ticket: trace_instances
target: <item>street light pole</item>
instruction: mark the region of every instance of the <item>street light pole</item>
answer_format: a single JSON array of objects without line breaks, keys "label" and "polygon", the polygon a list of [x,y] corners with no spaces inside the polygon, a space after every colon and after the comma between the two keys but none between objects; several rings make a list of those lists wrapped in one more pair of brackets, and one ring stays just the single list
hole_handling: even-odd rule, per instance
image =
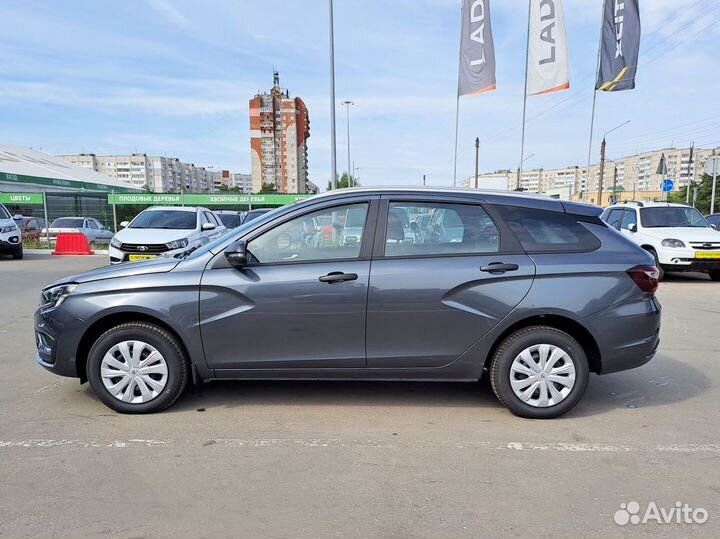
[{"label": "street light pole", "polygon": [[480,145],[479,141],[479,137],[476,137],[475,144],[475,189],[479,189],[479,145]]},{"label": "street light pole", "polygon": [[[598,183],[598,200],[597,205],[602,206],[602,198],[604,178],[604,168],[606,152],[606,136],[612,132],[629,123],[632,120],[628,120],[606,132],[603,136],[601,147],[601,152],[600,171]],[[588,168],[588,184],[589,182],[589,170]]]},{"label": "street light pole", "polygon": [[350,124],[349,107],[355,104],[351,101],[347,100],[341,103],[346,106],[347,130],[347,150],[348,168],[347,167],[348,174],[348,187],[352,187],[352,180],[351,178],[353,171],[351,168],[350,138]]},{"label": "street light pole", "polygon": [[333,0],[329,0],[329,19],[330,63],[330,90],[331,94],[330,98],[331,102],[331,187],[334,191],[337,187],[336,143],[336,130],[335,109],[336,105],[335,84],[334,40],[334,27]]}]

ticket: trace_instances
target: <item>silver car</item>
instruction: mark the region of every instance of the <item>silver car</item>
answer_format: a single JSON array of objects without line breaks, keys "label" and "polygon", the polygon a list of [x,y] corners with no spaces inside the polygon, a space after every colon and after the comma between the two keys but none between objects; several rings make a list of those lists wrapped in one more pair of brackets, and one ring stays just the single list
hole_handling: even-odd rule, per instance
[{"label": "silver car", "polygon": [[113,232],[107,228],[95,218],[79,217],[63,217],[54,220],[50,225],[48,231],[43,230],[40,235],[40,241],[45,243],[49,240],[51,244],[56,243],[57,235],[61,233],[81,233],[85,235],[91,248],[100,245],[108,245],[113,236]]}]

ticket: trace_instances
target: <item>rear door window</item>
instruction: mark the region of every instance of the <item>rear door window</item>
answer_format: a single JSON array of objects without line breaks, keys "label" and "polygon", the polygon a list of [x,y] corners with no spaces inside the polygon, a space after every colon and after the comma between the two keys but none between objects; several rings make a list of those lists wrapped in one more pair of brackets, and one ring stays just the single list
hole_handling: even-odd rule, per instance
[{"label": "rear door window", "polygon": [[631,209],[626,209],[623,216],[622,221],[620,225],[622,229],[629,230],[630,224],[637,224],[637,218],[636,211]]},{"label": "rear door window", "polygon": [[572,215],[561,212],[497,205],[496,208],[504,220],[517,237],[526,252],[532,253],[553,252],[577,252],[592,251],[600,247],[600,241]]}]

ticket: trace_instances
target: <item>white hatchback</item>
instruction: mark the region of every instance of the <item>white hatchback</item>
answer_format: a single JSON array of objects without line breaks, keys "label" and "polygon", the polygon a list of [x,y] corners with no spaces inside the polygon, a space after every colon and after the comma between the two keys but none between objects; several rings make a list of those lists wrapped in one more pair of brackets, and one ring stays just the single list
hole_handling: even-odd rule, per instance
[{"label": "white hatchback", "polygon": [[203,207],[160,207],[148,208],[139,214],[130,222],[121,223],[122,229],[111,239],[109,251],[110,263],[133,262],[163,256],[171,257],[182,253],[189,252],[217,238],[226,232],[226,228],[213,212]]},{"label": "white hatchback", "polygon": [[708,273],[713,281],[720,281],[720,232],[711,227],[699,211],[688,205],[659,202],[626,202],[607,207],[600,218],[618,230],[626,237],[649,252],[654,256],[662,278],[665,271],[698,271]]},{"label": "white hatchback", "polygon": [[[11,254],[16,259],[23,259],[22,234],[17,222],[11,215],[4,205],[0,204],[0,254]],[[19,219],[21,216],[15,216]]]}]

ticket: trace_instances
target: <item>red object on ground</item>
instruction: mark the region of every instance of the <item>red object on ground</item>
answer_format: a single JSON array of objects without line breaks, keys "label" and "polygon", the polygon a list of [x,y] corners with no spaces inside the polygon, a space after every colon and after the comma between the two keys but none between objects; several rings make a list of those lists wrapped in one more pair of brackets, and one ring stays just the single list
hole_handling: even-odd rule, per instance
[{"label": "red object on ground", "polygon": [[50,254],[55,255],[92,255],[95,253],[90,248],[87,238],[83,233],[59,233],[57,236],[55,250]]}]

